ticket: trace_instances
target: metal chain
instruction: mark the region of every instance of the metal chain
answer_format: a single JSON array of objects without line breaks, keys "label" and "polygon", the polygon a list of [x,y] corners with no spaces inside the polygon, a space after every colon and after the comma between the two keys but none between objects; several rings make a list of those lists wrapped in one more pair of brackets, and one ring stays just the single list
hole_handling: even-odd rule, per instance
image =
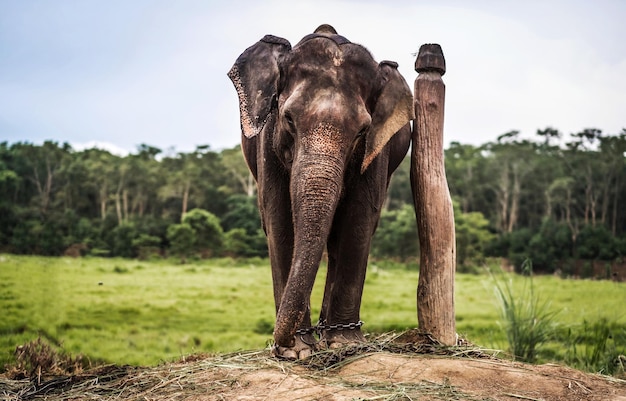
[{"label": "metal chain", "polygon": [[345,324],[335,324],[327,325],[320,323],[316,324],[315,326],[304,329],[298,329],[295,334],[304,335],[314,333],[320,334],[324,331],[337,330],[341,331],[342,330],[353,330],[363,326],[364,322],[360,320],[357,322],[353,322]]}]

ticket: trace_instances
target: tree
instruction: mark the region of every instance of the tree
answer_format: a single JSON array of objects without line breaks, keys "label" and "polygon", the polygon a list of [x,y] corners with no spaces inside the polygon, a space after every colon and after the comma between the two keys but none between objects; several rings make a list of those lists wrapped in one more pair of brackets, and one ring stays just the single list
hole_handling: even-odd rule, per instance
[{"label": "tree", "polygon": [[618,211],[624,208],[619,208],[619,197],[625,182],[624,178],[626,165],[626,129],[623,129],[619,135],[600,138],[600,151],[602,158],[605,162],[606,170],[608,174],[605,178],[604,185],[602,208],[601,219],[603,223],[608,220],[609,206],[612,200],[611,234],[616,237],[617,232]]},{"label": "tree", "polygon": [[135,257],[137,255],[135,247],[133,246],[133,242],[138,236],[134,223],[120,223],[115,228],[110,231],[109,240],[110,248],[113,256],[119,256],[129,258]]},{"label": "tree", "polygon": [[224,233],[219,220],[215,215],[205,210],[196,208],[190,211],[183,216],[182,223],[187,224],[193,229],[195,236],[193,244],[195,250],[201,253],[203,257],[216,256],[221,252],[224,240]]},{"label": "tree", "polygon": [[175,198],[180,200],[180,215],[181,221],[188,209],[190,193],[192,192],[192,183],[200,181],[201,172],[198,163],[198,158],[196,154],[189,154],[179,153],[176,158],[164,158],[163,163],[164,169],[168,172],[165,185],[161,188],[160,193],[161,198],[165,200],[169,198]]},{"label": "tree", "polygon": [[47,214],[54,192],[56,181],[64,158],[68,153],[71,147],[66,143],[60,148],[57,142],[49,141],[45,141],[43,145],[39,146],[27,143],[17,143],[12,147],[24,165],[23,177],[31,183],[36,190],[36,196],[39,211],[43,217]]},{"label": "tree", "polygon": [[0,247],[9,243],[12,235],[12,231],[18,221],[14,204],[14,197],[19,186],[21,178],[15,171],[13,171],[10,165],[12,157],[11,152],[6,141],[0,144],[0,193],[5,195],[0,196]]},{"label": "tree", "polygon": [[51,207],[58,212],[70,210],[80,217],[95,217],[97,214],[97,210],[94,206],[93,199],[97,197],[93,186],[90,182],[90,172],[87,165],[82,158],[82,153],[71,151],[63,158],[59,173],[59,177]]},{"label": "tree", "polygon": [[582,185],[584,193],[584,219],[585,225],[590,224],[595,227],[599,200],[601,192],[598,187],[604,179],[604,172],[601,168],[601,157],[595,149],[596,146],[602,136],[602,132],[597,129],[586,129],[578,133],[572,135],[576,140],[566,143],[567,149],[567,156],[565,160],[570,170],[570,174],[578,185]]},{"label": "tree", "polygon": [[241,145],[238,145],[231,149],[226,149],[221,152],[222,163],[226,169],[235,179],[241,186],[241,188],[247,197],[253,197],[256,191],[256,183],[246,163],[241,149]]},{"label": "tree", "polygon": [[30,254],[35,254],[49,256],[60,256],[65,248],[63,229],[55,220],[44,221],[37,219],[26,219],[19,222],[14,229],[10,243],[15,253]]},{"label": "tree", "polygon": [[606,227],[601,225],[596,226],[590,225],[586,225],[581,231],[577,243],[576,252],[576,256],[581,259],[594,260],[594,259],[603,260],[613,260],[617,255],[617,250],[618,244],[617,242]]},{"label": "tree", "polygon": [[413,196],[410,184],[410,175],[411,161],[410,157],[405,157],[405,158],[392,176],[387,194],[387,198],[385,202],[385,209],[391,210],[400,209],[406,204],[411,204],[413,201]]},{"label": "tree", "polygon": [[179,207],[181,219],[191,206],[197,207],[201,206],[213,212],[220,208],[210,203],[221,203],[224,197],[219,190],[224,183],[224,167],[220,163],[219,154],[212,152],[208,146],[197,146],[195,151],[190,153],[178,153],[175,158],[166,158],[162,160],[164,170],[166,174],[166,183],[159,189],[159,195],[163,200],[174,199],[180,202]]},{"label": "tree", "polygon": [[446,160],[446,173],[450,187],[451,195],[456,198],[459,202],[455,210],[460,206],[461,210],[464,212],[476,211],[486,201],[478,198],[485,192],[484,188],[485,182],[483,173],[485,168],[485,159],[482,154],[483,149],[470,145],[465,145],[458,142],[452,142],[449,147],[445,152]]},{"label": "tree", "polygon": [[[216,153],[206,146],[160,158],[161,149],[141,144],[134,153],[121,157],[100,149],[73,150],[69,145],[49,141],[42,144],[0,142],[0,249],[11,252],[56,255],[63,254],[69,246],[101,255],[137,255],[144,248],[153,251],[156,244],[168,248],[167,233],[169,225],[183,221],[182,212],[200,208],[211,213],[223,230],[215,239],[200,239],[192,250],[205,256],[226,253],[236,256],[268,254],[254,194],[254,185],[239,147]],[[531,256],[539,270],[551,270],[560,258],[609,258],[626,256],[626,209],[622,207],[626,192],[626,129],[615,135],[606,135],[597,129],[586,129],[574,134],[567,140],[555,128],[538,129],[534,140],[522,139],[516,130],[482,146],[453,143],[445,150],[446,174],[451,194],[458,204],[455,208],[458,265],[470,265],[482,253],[510,258],[514,263]],[[405,259],[417,254],[416,233],[410,226],[412,195],[409,184],[410,158],[405,158],[391,180],[386,203],[372,247],[372,256]],[[484,234],[497,233],[498,238]]]},{"label": "tree", "polygon": [[479,263],[483,262],[485,247],[494,239],[494,235],[489,231],[489,221],[479,212],[475,212],[463,213],[458,205],[458,201],[454,201],[455,230],[457,255],[457,268],[463,266],[474,263]]},{"label": "tree", "polygon": [[96,195],[95,199],[101,220],[105,220],[108,210],[108,204],[111,192],[114,186],[113,177],[119,157],[112,155],[109,151],[94,148],[83,151],[81,158],[87,169],[88,185],[92,186]]},{"label": "tree", "polygon": [[546,191],[546,196],[550,206],[549,208],[548,219],[564,220],[569,228],[572,244],[576,243],[577,236],[580,230],[580,225],[578,219],[573,210],[575,201],[573,195],[574,179],[569,177],[555,179]]},{"label": "tree", "polygon": [[557,262],[570,258],[572,249],[574,243],[571,235],[569,226],[565,223],[556,221],[550,218],[545,218],[539,231],[533,235],[528,244],[526,252],[530,260],[532,260],[535,270],[547,273],[554,273],[557,267]]},{"label": "tree", "polygon": [[486,149],[490,155],[490,170],[493,177],[498,177],[492,185],[492,189],[496,195],[497,203],[496,202],[498,228],[501,233],[510,233],[516,228],[520,215],[520,204],[524,182],[533,170],[533,163],[535,151],[535,144],[526,140],[518,140],[519,131],[512,131],[498,137],[497,142],[487,144]]},{"label": "tree", "polygon": [[128,164],[128,169],[127,188],[125,194],[131,199],[124,202],[126,216],[136,216],[140,218],[144,216],[150,206],[156,199],[157,189],[163,181],[163,175],[161,174],[159,162],[156,160],[156,156],[161,153],[160,149],[143,144],[138,147],[138,153],[135,155],[130,155],[126,157]]},{"label": "tree", "polygon": [[186,263],[187,257],[192,253],[195,239],[195,231],[189,224],[184,223],[180,224],[173,224],[168,227],[167,232],[167,238],[170,243],[170,251],[175,255],[179,256],[182,264]]},{"label": "tree", "polygon": [[419,256],[419,245],[415,220],[415,213],[412,205],[408,204],[404,204],[400,209],[394,210],[383,210],[377,230],[372,240],[371,253],[376,257],[382,258],[387,257],[395,257],[403,261]]},{"label": "tree", "polygon": [[248,235],[255,235],[258,230],[261,229],[261,224],[260,215],[258,209],[256,197],[250,197],[242,195],[232,195],[225,200],[228,206],[228,211],[222,216],[221,221],[222,226],[225,232],[235,229],[240,228],[244,229]]},{"label": "tree", "polygon": [[506,257],[514,267],[516,272],[520,273],[523,265],[524,261],[528,259],[528,246],[533,236],[533,232],[527,228],[521,228],[510,233],[506,233],[499,238],[492,246],[499,249],[496,255]]}]

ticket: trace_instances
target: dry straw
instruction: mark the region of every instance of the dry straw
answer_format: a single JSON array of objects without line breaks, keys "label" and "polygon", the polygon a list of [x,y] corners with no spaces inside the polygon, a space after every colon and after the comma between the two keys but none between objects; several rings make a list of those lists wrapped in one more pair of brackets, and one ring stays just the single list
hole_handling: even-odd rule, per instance
[{"label": "dry straw", "polygon": [[[305,370],[308,377],[320,379],[332,376],[332,371],[373,353],[384,352],[399,354],[423,354],[449,357],[493,358],[496,352],[471,346],[447,347],[440,345],[429,336],[414,330],[400,334],[387,333],[361,344],[320,351],[303,361],[295,362],[285,361],[271,357],[269,349],[218,355],[198,355],[184,358],[179,361],[152,368],[108,365],[81,371],[72,368],[71,372],[62,372],[61,357],[47,355],[43,360],[55,360],[54,364],[48,365],[49,371],[45,371],[41,366],[30,366],[30,372],[23,371],[28,377],[18,379],[17,371],[13,370],[13,378],[0,375],[0,398],[9,401],[44,399],[53,400],[167,400],[189,399],[219,393],[235,386],[244,385],[238,379],[251,372],[268,369],[290,374],[295,369]],[[370,399],[391,400],[409,400],[416,396],[428,395],[437,399],[472,399],[446,383],[441,384],[425,382],[415,383],[367,383],[367,389],[378,395]],[[333,383],[348,388],[355,385],[348,382]],[[35,349],[43,349],[48,353],[52,352],[39,344]],[[34,361],[38,360],[36,356],[29,356]]]}]

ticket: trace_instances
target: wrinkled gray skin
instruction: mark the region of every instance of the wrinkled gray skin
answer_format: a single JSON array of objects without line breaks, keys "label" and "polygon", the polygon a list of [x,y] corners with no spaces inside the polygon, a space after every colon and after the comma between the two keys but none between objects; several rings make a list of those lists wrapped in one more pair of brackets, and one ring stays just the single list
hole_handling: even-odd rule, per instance
[{"label": "wrinkled gray skin", "polygon": [[260,211],[269,246],[277,317],[274,332],[275,354],[289,358],[306,358],[320,344],[331,347],[363,341],[361,329],[325,331],[318,345],[311,334],[296,334],[297,329],[311,327],[310,296],[324,248],[328,250],[328,270],[320,321],[327,325],[355,323],[360,320],[360,306],[371,239],[377,225],[391,175],[407,153],[410,141],[409,121],[413,118],[412,94],[393,62],[376,63],[365,47],[351,43],[328,25],[322,25],[314,33],[303,38],[294,48],[284,39],[268,35],[242,53],[228,74],[235,86],[240,104],[243,152],[248,165],[257,182]]}]

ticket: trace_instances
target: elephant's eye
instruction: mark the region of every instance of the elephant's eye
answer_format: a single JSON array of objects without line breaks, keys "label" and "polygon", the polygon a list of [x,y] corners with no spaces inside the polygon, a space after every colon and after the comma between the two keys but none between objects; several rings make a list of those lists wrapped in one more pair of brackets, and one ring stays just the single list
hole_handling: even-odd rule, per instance
[{"label": "elephant's eye", "polygon": [[360,130],[357,135],[357,139],[359,139],[365,136],[367,133],[369,129],[369,125],[367,125]]},{"label": "elephant's eye", "polygon": [[289,113],[285,113],[284,117],[286,122],[287,122],[288,127],[292,134],[296,132],[295,125],[291,114]]},{"label": "elephant's eye", "polygon": [[293,159],[293,155],[292,150],[291,148],[286,148],[284,149],[284,153],[283,155],[285,163],[289,164],[292,163]]}]

